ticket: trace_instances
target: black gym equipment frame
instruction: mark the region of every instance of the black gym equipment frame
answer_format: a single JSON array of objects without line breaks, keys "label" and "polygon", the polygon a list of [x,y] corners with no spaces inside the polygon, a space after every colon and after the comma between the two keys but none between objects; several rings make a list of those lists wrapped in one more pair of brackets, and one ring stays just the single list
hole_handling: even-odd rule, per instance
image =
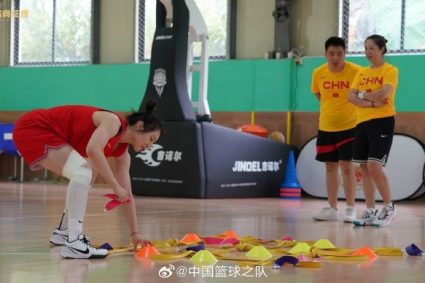
[{"label": "black gym equipment frame", "polygon": [[130,171],[133,193],[137,195],[200,198],[278,197],[280,186],[284,176],[290,146],[253,135],[207,122],[197,121],[188,95],[186,75],[189,22],[189,12],[185,1],[173,0],[173,21],[172,25],[166,21],[166,7],[157,0],[157,24],[153,44],[149,78],[141,109],[147,100],[156,100],[158,115],[164,120],[164,127],[160,139],[148,149],[142,152],[130,152],[132,159]]}]

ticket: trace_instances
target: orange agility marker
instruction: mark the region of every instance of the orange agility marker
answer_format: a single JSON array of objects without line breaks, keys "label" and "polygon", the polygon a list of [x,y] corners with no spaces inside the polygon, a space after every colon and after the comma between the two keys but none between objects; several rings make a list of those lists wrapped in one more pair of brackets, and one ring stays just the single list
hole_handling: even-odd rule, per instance
[{"label": "orange agility marker", "polygon": [[233,230],[227,230],[222,234],[224,235],[226,239],[230,238],[237,239],[238,241],[239,237],[238,234]]},{"label": "orange agility marker", "polygon": [[366,245],[356,250],[351,254],[354,255],[361,255],[368,256],[369,259],[374,259],[378,257],[376,253],[370,248]]},{"label": "orange agility marker", "polygon": [[149,245],[145,245],[147,246],[142,247],[136,254],[137,257],[144,258],[149,258],[154,255],[158,255],[161,253],[154,247]]},{"label": "orange agility marker", "polygon": [[252,124],[247,124],[238,128],[237,130],[240,131],[251,134],[261,137],[265,138],[269,135],[268,134],[267,130],[263,127],[258,125]]},{"label": "orange agility marker", "polygon": [[197,234],[191,233],[187,234],[178,242],[185,244],[196,244],[202,241]]}]

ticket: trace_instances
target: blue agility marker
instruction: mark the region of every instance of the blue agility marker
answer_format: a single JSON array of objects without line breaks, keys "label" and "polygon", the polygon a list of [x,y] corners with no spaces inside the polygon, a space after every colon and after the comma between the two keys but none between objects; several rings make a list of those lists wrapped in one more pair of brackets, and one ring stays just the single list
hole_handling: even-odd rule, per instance
[{"label": "blue agility marker", "polygon": [[301,195],[301,187],[297,179],[296,174],[295,160],[293,151],[291,149],[288,156],[288,160],[285,175],[284,180],[281,184],[280,189],[280,198],[285,199],[300,199]]}]

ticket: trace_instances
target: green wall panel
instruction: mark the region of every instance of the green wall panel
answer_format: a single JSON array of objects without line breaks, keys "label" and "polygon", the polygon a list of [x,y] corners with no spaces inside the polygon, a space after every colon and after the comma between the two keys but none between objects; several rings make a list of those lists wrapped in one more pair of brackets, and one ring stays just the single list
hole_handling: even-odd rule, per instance
[{"label": "green wall panel", "polygon": [[254,61],[246,61],[230,60],[228,61],[219,61],[211,62],[209,66],[209,75],[208,100],[212,111],[249,111],[254,108],[255,78],[255,66]]},{"label": "green wall panel", "polygon": [[254,106],[252,109],[255,111],[280,111],[289,107],[289,99],[291,87],[291,69],[292,61],[288,60],[275,60],[269,61],[259,60],[254,62]]},{"label": "green wall panel", "polygon": [[396,110],[399,111],[410,112],[421,111],[425,111],[425,91],[422,84],[425,83],[424,67],[425,65],[425,56],[413,56],[403,55],[405,56],[390,57],[389,63],[396,65],[399,69],[399,82],[398,89],[396,93]]},{"label": "green wall panel", "polygon": [[[149,72],[149,64],[127,64],[123,65],[99,65],[64,67],[10,68],[0,68],[0,111],[24,111],[42,107],[47,107],[66,104],[84,104],[93,105],[117,111],[127,111],[138,108],[144,93]],[[210,62],[208,89],[208,96],[211,111],[319,111],[319,104],[316,98],[310,93],[311,75],[314,68],[325,62],[324,57],[303,58],[302,65],[295,65],[294,61],[289,59],[275,60],[237,60],[215,61]],[[396,107],[398,112],[425,111],[425,92],[422,87],[425,55],[399,55],[387,57],[388,61],[399,68],[399,86],[396,95]],[[193,81],[193,96],[196,100],[198,96],[198,74],[194,74]],[[367,65],[367,60],[362,56],[348,58],[347,60],[363,65]]]},{"label": "green wall panel", "polygon": [[100,65],[68,67],[12,68],[0,68],[0,110],[17,111],[48,107],[66,104],[84,104],[97,106],[118,111],[127,111],[138,108],[146,87],[146,81],[149,71],[149,65],[145,64],[133,65]]}]

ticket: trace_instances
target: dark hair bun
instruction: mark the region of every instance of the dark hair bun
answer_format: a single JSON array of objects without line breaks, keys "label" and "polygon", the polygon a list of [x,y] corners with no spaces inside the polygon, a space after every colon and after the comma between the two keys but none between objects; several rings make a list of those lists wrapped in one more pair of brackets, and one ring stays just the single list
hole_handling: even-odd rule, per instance
[{"label": "dark hair bun", "polygon": [[131,126],[132,125],[133,125],[139,121],[143,121],[144,123],[144,132],[148,132],[153,131],[157,129],[161,130],[162,128],[162,123],[160,119],[155,112],[156,112],[156,101],[153,99],[147,99],[144,103],[140,112],[133,112],[126,116],[127,123]]},{"label": "dark hair bun", "polygon": [[144,106],[145,110],[144,112],[148,114],[150,114],[155,111],[156,107],[156,101],[152,99],[148,99],[145,103]]}]

